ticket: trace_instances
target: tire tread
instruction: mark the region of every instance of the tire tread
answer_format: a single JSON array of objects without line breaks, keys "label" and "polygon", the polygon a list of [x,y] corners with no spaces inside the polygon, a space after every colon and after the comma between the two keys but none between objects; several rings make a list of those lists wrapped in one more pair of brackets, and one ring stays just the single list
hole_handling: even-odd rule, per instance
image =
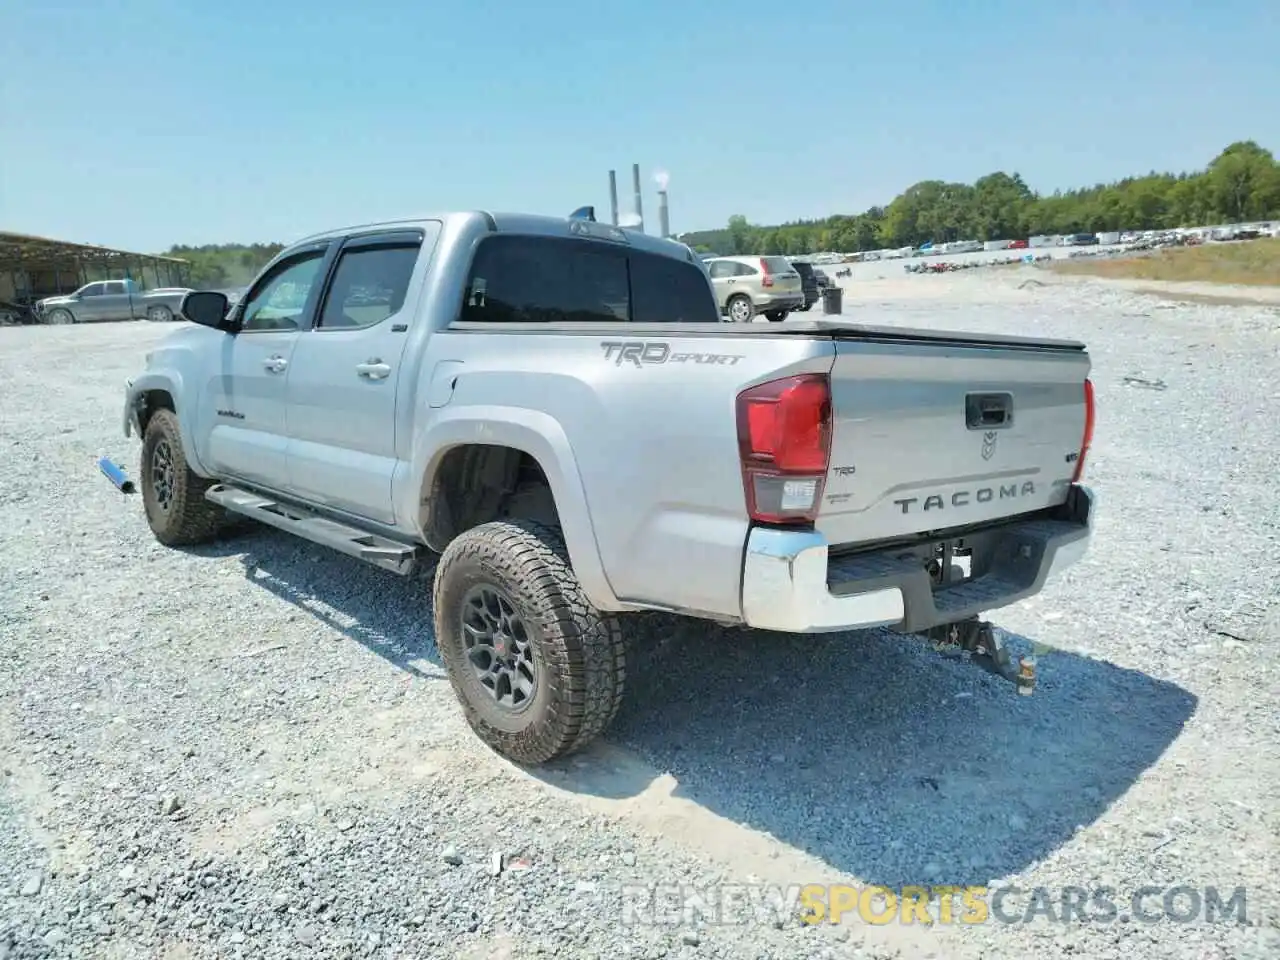
[{"label": "tire tread", "polygon": [[150,490],[149,462],[152,449],[162,436],[169,441],[175,469],[175,503],[169,514],[170,522],[158,527],[150,509],[146,511],[149,524],[157,540],[168,547],[200,544],[215,539],[227,523],[227,514],[223,508],[205,499],[205,493],[216,481],[200,477],[188,467],[182,447],[180,429],[176,415],[171,410],[159,409],[152,415],[146,427],[141,458],[141,485],[145,504]]},{"label": "tire tread", "polygon": [[[471,727],[488,746],[518,763],[537,765],[578,751],[602,735],[613,722],[621,704],[626,680],[626,658],[621,627],[617,617],[597,611],[588,601],[570,565],[563,539],[557,529],[529,519],[509,519],[483,524],[461,534],[450,543],[441,557],[432,591],[437,639],[452,685]],[[462,672],[468,669],[444,595],[455,572],[470,567],[497,568],[519,586],[520,602],[527,605],[537,626],[540,655],[546,668],[543,681],[553,685],[545,715],[519,734],[500,730],[488,723],[466,696]]]}]

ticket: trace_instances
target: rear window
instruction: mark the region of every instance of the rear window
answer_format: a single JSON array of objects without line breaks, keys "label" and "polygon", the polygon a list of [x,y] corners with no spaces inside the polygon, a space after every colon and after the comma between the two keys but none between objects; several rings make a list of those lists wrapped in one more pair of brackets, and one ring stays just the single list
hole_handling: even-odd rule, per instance
[{"label": "rear window", "polygon": [[500,234],[482,240],[471,268],[460,320],[487,322],[617,322],[662,323],[719,322],[719,311],[702,267],[667,257],[596,241]]},{"label": "rear window", "polygon": [[763,257],[762,259],[767,269],[770,274],[794,272],[793,265],[783,257]]}]

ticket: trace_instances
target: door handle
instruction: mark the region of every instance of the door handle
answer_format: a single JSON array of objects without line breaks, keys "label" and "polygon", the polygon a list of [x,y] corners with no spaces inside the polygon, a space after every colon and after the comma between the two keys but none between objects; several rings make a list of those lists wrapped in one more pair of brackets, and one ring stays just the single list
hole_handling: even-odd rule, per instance
[{"label": "door handle", "polygon": [[275,372],[281,372],[287,367],[288,362],[282,355],[275,355],[264,361],[264,366],[268,371]]},{"label": "door handle", "polygon": [[361,364],[357,364],[356,369],[358,376],[369,379],[379,380],[388,377],[391,371],[391,367],[380,360],[375,358]]}]

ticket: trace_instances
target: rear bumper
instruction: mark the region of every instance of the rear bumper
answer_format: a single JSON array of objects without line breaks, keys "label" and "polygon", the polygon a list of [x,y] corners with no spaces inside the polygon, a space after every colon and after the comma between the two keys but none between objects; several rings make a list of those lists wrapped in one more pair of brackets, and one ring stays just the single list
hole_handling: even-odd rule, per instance
[{"label": "rear bumper", "polygon": [[802,292],[787,294],[776,294],[760,295],[756,297],[756,310],[761,313],[779,310],[788,310],[797,308],[803,305],[805,298]]},{"label": "rear bumper", "polygon": [[920,558],[901,548],[831,559],[825,537],[815,531],[790,531],[756,527],[749,536],[744,567],[742,607],[747,626],[785,632],[810,633],[892,626],[910,633],[957,621],[1013,603],[1039,592],[1048,579],[1083,558],[1092,535],[1095,495],[1086,486],[1076,485],[1055,518],[1017,521],[964,538],[981,558],[983,572],[971,580],[935,587]]}]

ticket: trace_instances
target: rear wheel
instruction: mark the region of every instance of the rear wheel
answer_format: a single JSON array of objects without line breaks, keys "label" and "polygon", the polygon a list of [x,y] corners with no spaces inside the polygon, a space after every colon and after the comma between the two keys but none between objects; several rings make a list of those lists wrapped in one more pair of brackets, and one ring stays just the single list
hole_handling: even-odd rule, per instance
[{"label": "rear wheel", "polygon": [[487,523],[460,534],[446,548],[438,565],[433,592],[434,622],[438,647],[452,686],[473,732],[495,751],[520,764],[538,765],[581,749],[602,734],[613,721],[621,701],[625,680],[625,651],[618,619],[592,608],[572,571],[561,536],[554,528],[522,519]]},{"label": "rear wheel", "polygon": [[787,316],[789,311],[781,310],[776,311],[771,311],[766,314],[767,319],[771,322],[782,322]]},{"label": "rear wheel", "polygon": [[735,322],[748,322],[754,317],[754,308],[750,299],[745,295],[740,294],[731,297],[727,304],[727,308],[730,319]]},{"label": "rear wheel", "polygon": [[191,545],[214,539],[227,522],[227,511],[204,498],[205,491],[215,482],[200,477],[190,470],[185,459],[177,417],[171,410],[159,409],[151,416],[144,434],[141,458],[141,489],[147,521],[156,539],[167,546]]},{"label": "rear wheel", "polygon": [[149,321],[156,322],[171,322],[173,319],[173,314],[169,307],[162,305],[155,305],[148,308],[146,316]]}]

